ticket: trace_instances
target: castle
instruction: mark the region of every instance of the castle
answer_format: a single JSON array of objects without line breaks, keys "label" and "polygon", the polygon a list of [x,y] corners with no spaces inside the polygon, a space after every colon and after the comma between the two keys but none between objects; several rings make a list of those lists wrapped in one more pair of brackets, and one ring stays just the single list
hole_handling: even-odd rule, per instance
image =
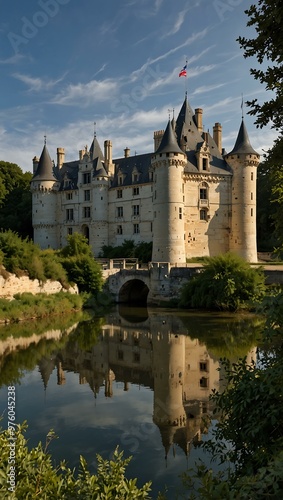
[{"label": "castle", "polygon": [[89,149],[80,150],[78,160],[66,163],[64,148],[57,148],[57,166],[51,159],[45,143],[41,156],[33,158],[33,177],[31,183],[33,215],[34,242],[42,248],[57,249],[67,244],[67,237],[75,232],[81,233],[87,238],[95,256],[99,256],[103,245],[119,246],[126,240],[132,240],[137,244],[141,242],[153,242],[152,261],[167,262],[181,266],[189,257],[212,256],[230,251],[239,255],[249,262],[257,262],[256,231],[256,177],[260,156],[251,146],[243,119],[233,150],[228,153],[222,148],[222,128],[219,122],[214,124],[212,136],[203,130],[202,119],[203,110],[199,108],[192,110],[186,96],[177,119],[169,119],[166,129],[154,132],[154,151],[149,153],[130,155],[130,148],[124,148],[124,157],[112,159],[112,144],[110,140],[104,141],[104,154],[95,136]]}]

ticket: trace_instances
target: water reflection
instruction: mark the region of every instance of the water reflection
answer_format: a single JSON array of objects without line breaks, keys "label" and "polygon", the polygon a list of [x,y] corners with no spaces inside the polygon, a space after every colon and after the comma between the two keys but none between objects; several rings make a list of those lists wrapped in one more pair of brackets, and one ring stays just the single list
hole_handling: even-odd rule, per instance
[{"label": "water reflection", "polygon": [[[32,420],[33,432],[42,440],[42,430],[46,434],[51,426],[59,435],[68,459],[77,461],[79,454],[112,452],[116,444],[134,456],[136,464],[131,473],[147,481],[156,475],[162,476],[158,484],[159,490],[169,479],[169,470],[161,474],[161,461],[170,456],[188,456],[196,444],[207,431],[202,417],[211,411],[209,396],[212,389],[218,390],[222,382],[219,367],[219,354],[225,354],[225,348],[229,357],[247,355],[247,362],[255,361],[255,347],[260,328],[260,321],[250,316],[209,315],[129,308],[113,310],[107,317],[78,322],[61,330],[51,329],[37,337],[34,333],[29,337],[9,336],[0,342],[0,385],[24,384],[18,389],[19,399],[17,415],[30,420],[35,396],[37,400],[38,421]],[[176,459],[177,468],[173,469],[175,481],[186,465],[180,463]],[[0,392],[1,406],[5,401],[3,388]],[[40,396],[40,392],[45,394],[44,403]],[[141,469],[145,470],[149,468],[143,476]],[[95,409],[91,405],[95,401]]]}]

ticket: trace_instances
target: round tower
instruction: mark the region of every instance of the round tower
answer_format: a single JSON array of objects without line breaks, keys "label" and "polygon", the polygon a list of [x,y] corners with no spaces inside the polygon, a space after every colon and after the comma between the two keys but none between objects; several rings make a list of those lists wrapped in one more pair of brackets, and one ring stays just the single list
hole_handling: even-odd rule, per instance
[{"label": "round tower", "polygon": [[39,245],[43,249],[51,248],[56,249],[59,247],[58,236],[57,232],[58,228],[57,207],[57,193],[59,189],[59,183],[54,174],[54,165],[50,157],[49,153],[45,144],[35,172],[31,181],[32,203],[32,222],[34,234],[34,243]]},{"label": "round tower", "polygon": [[230,251],[237,254],[249,262],[257,262],[256,223],[256,188],[257,168],[260,161],[260,156],[251,146],[246,128],[243,120],[242,120],[237,139],[234,147],[232,151],[226,155],[225,159],[233,171],[231,201],[231,228],[229,246]]},{"label": "round tower", "polygon": [[153,245],[152,260],[155,261],[182,264],[186,263],[184,231],[184,203],[183,178],[184,168],[187,162],[186,155],[180,148],[178,144],[170,121],[169,121],[160,145],[152,157],[153,179],[153,209],[154,213],[153,230]]},{"label": "round tower", "polygon": [[101,161],[99,159],[92,181],[92,194],[93,198],[92,209],[92,230],[90,234],[90,244],[92,248],[94,256],[97,257],[101,251],[103,246],[108,244],[108,199],[109,177]]},{"label": "round tower", "polygon": [[174,437],[178,429],[186,428],[186,414],[183,403],[183,390],[185,366],[185,336],[173,334],[170,325],[166,320],[163,324],[155,325],[155,334],[152,339],[153,345],[153,364],[154,386],[154,398],[153,421],[159,427],[167,456],[170,446],[174,441]]}]

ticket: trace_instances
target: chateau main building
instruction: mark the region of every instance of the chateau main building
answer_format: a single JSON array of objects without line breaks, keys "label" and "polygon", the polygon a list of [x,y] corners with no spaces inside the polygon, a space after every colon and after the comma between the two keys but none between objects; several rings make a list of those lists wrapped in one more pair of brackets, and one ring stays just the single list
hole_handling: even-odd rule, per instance
[{"label": "chateau main building", "polygon": [[184,264],[187,258],[202,256],[212,256],[229,251],[236,253],[250,262],[257,262],[256,231],[256,177],[260,156],[251,146],[243,120],[233,149],[228,155],[222,147],[222,128],[219,122],[214,124],[212,136],[202,128],[202,109],[198,108],[193,112],[186,97],[176,120],[169,120],[165,130],[154,132],[154,152],[131,156],[128,147],[124,151],[124,157],[112,159],[112,144],[110,140],[104,141],[104,154],[95,136],[90,147],[80,151],[78,160],[66,163],[64,148],[57,148],[57,166],[51,159],[45,143],[40,159],[33,158],[33,176],[31,184],[32,193],[34,241],[42,248],[59,248],[66,245],[68,235],[78,232],[86,236],[96,257],[104,245],[118,246],[125,240],[132,240],[136,243],[153,242],[152,261]]}]

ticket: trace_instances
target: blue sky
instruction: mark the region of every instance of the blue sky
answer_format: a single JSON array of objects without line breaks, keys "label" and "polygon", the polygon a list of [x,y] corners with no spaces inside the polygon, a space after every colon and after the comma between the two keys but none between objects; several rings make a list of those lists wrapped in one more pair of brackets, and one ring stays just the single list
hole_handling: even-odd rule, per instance
[{"label": "blue sky", "polygon": [[[199,107],[203,108],[203,126],[211,132],[215,121],[223,125],[223,146],[228,151],[233,147],[241,120],[241,99],[258,98],[261,103],[266,97],[264,88],[250,76],[249,69],[253,64],[252,59],[245,60],[236,38],[240,35],[253,36],[252,28],[246,28],[247,18],[243,11],[252,3],[248,0],[108,0],[95,0],[11,0],[0,4],[0,159],[17,163],[24,171],[32,169],[32,158],[41,154],[45,133],[50,156],[56,160],[56,147],[65,147],[67,161],[78,159],[78,150],[90,145],[95,131],[102,148],[105,139],[112,139],[114,157],[123,156],[124,147],[129,147],[132,154],[153,151],[153,131],[166,128],[170,109],[177,116],[187,89],[189,101],[193,109]],[[260,153],[272,145],[276,133],[266,127],[263,131],[254,127],[252,117],[246,116],[246,123],[252,144]],[[188,59],[187,78],[177,76]]]}]

